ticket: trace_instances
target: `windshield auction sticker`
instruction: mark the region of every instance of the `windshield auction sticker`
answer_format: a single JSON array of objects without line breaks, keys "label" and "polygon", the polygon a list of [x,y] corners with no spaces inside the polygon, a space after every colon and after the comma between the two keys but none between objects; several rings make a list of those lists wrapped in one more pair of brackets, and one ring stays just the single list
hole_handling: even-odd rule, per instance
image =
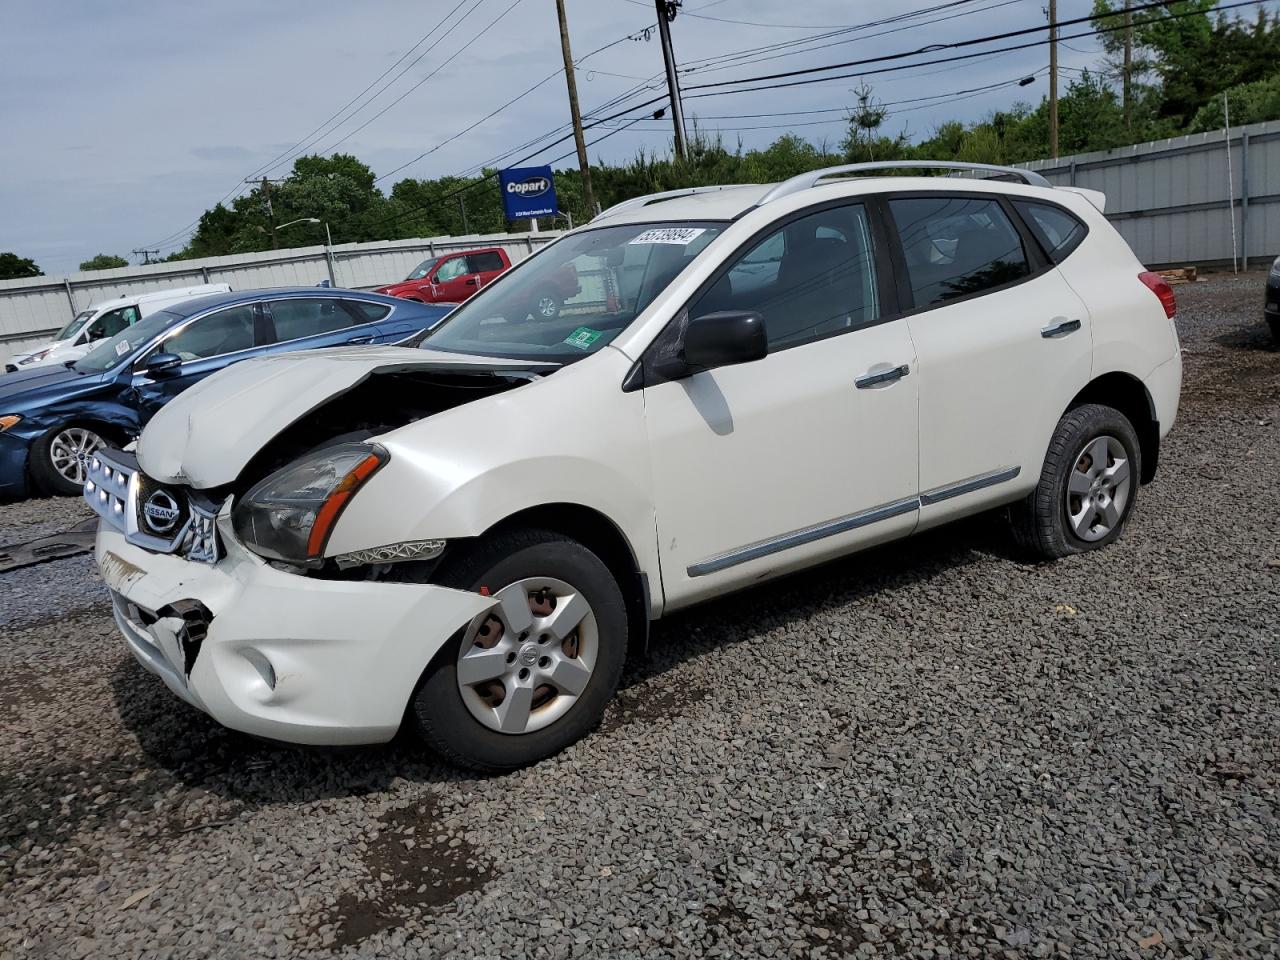
[{"label": "windshield auction sticker", "polygon": [[583,326],[576,329],[563,341],[564,343],[585,351],[591,348],[595,341],[599,339],[603,332]]},{"label": "windshield auction sticker", "polygon": [[130,343],[126,340],[122,340],[115,346],[115,352],[117,356],[122,356],[130,350]]},{"label": "windshield auction sticker", "polygon": [[628,244],[672,244],[686,246],[699,236],[705,232],[705,228],[657,228],[644,231],[631,240]]}]

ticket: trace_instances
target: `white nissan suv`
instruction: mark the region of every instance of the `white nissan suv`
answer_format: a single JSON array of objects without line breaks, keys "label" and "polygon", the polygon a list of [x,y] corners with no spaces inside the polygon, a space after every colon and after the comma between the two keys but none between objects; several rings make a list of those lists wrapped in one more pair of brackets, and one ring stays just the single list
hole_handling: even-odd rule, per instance
[{"label": "white nissan suv", "polygon": [[[977,165],[891,163],[827,168],[779,183],[684,190],[631,199],[560,238],[481,291],[433,330],[399,346],[347,348],[242,361],[192,387],[155,415],[132,452],[105,450],[95,458],[84,495],[101,516],[95,554],[128,647],[177,695],[228,727],[277,740],[321,744],[385,742],[406,723],[449,759],[485,770],[507,770],[551,755],[591,730],[614,694],[628,649],[645,644],[648,623],[673,610],[976,512],[1007,506],[1017,541],[1045,560],[1101,548],[1119,537],[1176,414],[1182,372],[1170,287],[1142,266],[1103,215],[1101,194],[1052,186],[1031,171]],[[553,319],[530,315],[531,294],[571,266],[582,289]],[[903,166],[960,171],[964,176],[885,176]]]}]

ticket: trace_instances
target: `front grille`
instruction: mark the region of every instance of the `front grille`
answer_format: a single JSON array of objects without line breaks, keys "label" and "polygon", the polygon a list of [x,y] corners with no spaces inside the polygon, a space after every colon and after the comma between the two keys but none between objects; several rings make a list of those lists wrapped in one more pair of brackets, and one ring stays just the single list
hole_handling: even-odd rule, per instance
[{"label": "front grille", "polygon": [[104,521],[122,532],[130,543],[153,552],[169,554],[178,553],[195,562],[216,563],[220,555],[216,521],[218,505],[185,488],[160,483],[142,473],[135,456],[124,451],[105,449],[97,452],[91,460],[84,490],[85,500]]}]

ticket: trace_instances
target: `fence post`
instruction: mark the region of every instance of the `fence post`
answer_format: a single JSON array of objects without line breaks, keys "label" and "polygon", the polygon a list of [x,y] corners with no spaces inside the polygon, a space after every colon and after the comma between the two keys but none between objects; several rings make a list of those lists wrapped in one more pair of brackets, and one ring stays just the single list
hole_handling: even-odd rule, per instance
[{"label": "fence post", "polygon": [[1241,249],[1242,267],[1243,271],[1248,271],[1248,236],[1249,185],[1248,174],[1249,136],[1247,130],[1241,130],[1241,177],[1242,181],[1241,190]]},{"label": "fence post", "polygon": [[201,268],[203,279],[205,284],[209,284],[210,280],[209,271],[207,266],[202,266]]},{"label": "fence post", "polygon": [[1076,185],[1077,162],[1073,159],[1069,165],[1069,185],[1073,187]]},{"label": "fence post", "polygon": [[66,294],[71,310],[71,314],[73,318],[79,313],[73,292],[71,283],[68,278],[64,278],[63,283]]}]

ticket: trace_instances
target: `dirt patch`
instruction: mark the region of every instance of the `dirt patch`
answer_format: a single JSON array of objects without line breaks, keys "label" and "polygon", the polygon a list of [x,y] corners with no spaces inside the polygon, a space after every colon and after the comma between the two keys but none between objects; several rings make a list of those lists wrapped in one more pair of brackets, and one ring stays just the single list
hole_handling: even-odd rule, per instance
[{"label": "dirt patch", "polygon": [[435,797],[429,797],[425,802],[389,811],[378,817],[363,859],[371,878],[370,890],[351,890],[341,896],[323,922],[338,926],[334,947],[340,948],[361,942],[374,934],[402,925],[413,915],[443,907],[463,894],[483,887],[492,878],[492,869],[459,832],[444,828]]},{"label": "dirt patch", "polygon": [[635,722],[650,722],[682,714],[686,708],[705,699],[709,692],[706,688],[690,685],[659,690],[653,690],[654,683],[619,691],[610,705],[600,726],[600,732],[607,733]]}]

